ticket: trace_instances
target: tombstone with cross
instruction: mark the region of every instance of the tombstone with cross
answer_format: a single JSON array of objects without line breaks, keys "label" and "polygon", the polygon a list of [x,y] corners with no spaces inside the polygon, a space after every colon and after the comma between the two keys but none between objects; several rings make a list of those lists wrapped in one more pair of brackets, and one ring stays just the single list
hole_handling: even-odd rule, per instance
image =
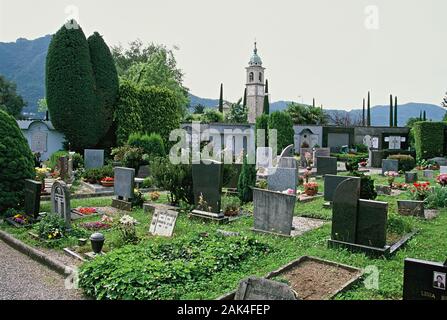
[{"label": "tombstone with cross", "polygon": [[71,225],[71,213],[70,194],[67,186],[65,182],[61,181],[54,181],[51,191],[51,200],[52,212],[57,214],[65,220],[67,229],[69,229]]}]

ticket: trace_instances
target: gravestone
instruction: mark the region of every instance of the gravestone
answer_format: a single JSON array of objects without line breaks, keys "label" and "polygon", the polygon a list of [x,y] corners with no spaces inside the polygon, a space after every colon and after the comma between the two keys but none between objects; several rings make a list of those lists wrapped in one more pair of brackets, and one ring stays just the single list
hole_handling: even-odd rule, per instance
[{"label": "gravestone", "polygon": [[295,168],[291,168],[273,167],[268,169],[269,174],[267,178],[268,189],[272,191],[279,191],[281,192],[290,189],[292,189],[296,191],[298,182],[298,170]]},{"label": "gravestone", "polygon": [[24,183],[25,213],[26,215],[31,217],[35,219],[39,216],[40,208],[40,200],[42,184],[43,183],[28,179]]},{"label": "gravestone", "polygon": [[297,168],[297,160],[293,157],[282,157],[279,159],[278,166],[278,167],[285,168]]},{"label": "gravestone", "polygon": [[404,272],[403,295],[403,300],[447,300],[447,290],[446,292],[447,285],[446,281],[447,275],[447,260],[445,264],[433,262],[413,259],[406,258],[404,262]]},{"label": "gravestone", "polygon": [[294,292],[287,284],[263,278],[254,277],[250,277],[241,281],[235,295],[234,300],[261,300],[259,301],[268,300],[297,300],[296,294]]},{"label": "gravestone", "polygon": [[331,246],[343,246],[353,250],[359,250],[368,253],[375,253],[384,254],[389,248],[386,244],[387,219],[388,203],[368,200],[360,199],[360,178],[352,178],[344,181],[337,188],[334,195],[332,221],[331,239],[328,244]]},{"label": "gravestone", "polygon": [[376,184],[375,189],[378,195],[391,195],[392,191],[391,187],[388,185],[377,185]]},{"label": "gravestone", "polygon": [[294,153],[294,145],[292,144],[283,149],[280,155],[280,158],[287,157],[293,157]]},{"label": "gravestone", "polygon": [[440,166],[447,166],[447,158],[443,157],[434,157],[436,158],[429,159],[429,161],[437,163]]},{"label": "gravestone", "polygon": [[414,183],[418,181],[418,173],[416,172],[406,172],[405,175],[405,183],[409,184],[410,183]]},{"label": "gravestone", "polygon": [[59,170],[59,174],[60,178],[64,181],[66,181],[68,177],[68,158],[67,156],[63,156],[57,159],[57,169]]},{"label": "gravestone", "polygon": [[134,196],[134,189],[135,169],[131,168],[119,167],[114,167],[114,192],[116,197],[112,201],[112,207],[122,210],[131,211],[132,207],[131,201]]},{"label": "gravestone", "polygon": [[176,222],[178,214],[176,211],[168,210],[162,210],[157,208],[154,212],[149,230],[150,234],[159,236],[172,237]]},{"label": "gravestone", "polygon": [[398,212],[400,215],[409,216],[415,216],[425,218],[424,201],[401,200],[400,200],[397,201],[398,207]]},{"label": "gravestone", "polygon": [[84,165],[85,169],[99,168],[104,166],[104,150],[100,149],[85,149],[84,152]]},{"label": "gravestone", "polygon": [[[223,180],[223,164],[220,162],[212,160],[203,160],[198,164],[192,164],[193,188],[196,209],[192,213],[193,216],[200,216],[205,218],[218,219],[224,219],[224,215],[221,211],[221,195]],[[202,199],[204,202],[200,203]]]},{"label": "gravestone", "polygon": [[73,166],[73,156],[74,152],[69,152],[68,164],[67,177],[67,182],[69,183],[73,183],[74,179],[75,179],[74,175]]},{"label": "gravestone", "polygon": [[389,144],[389,148],[387,149],[394,150],[400,150],[401,148],[401,143],[406,141],[405,137],[395,136],[390,136],[385,138],[385,142],[388,142]]},{"label": "gravestone", "polygon": [[330,148],[315,148],[315,150],[313,152],[313,166],[316,167],[318,162],[318,157],[330,157]]},{"label": "gravestone", "polygon": [[68,188],[65,182],[61,181],[55,181],[52,186],[51,193],[51,204],[52,212],[58,215],[65,220],[67,230],[70,229],[71,223],[71,212],[70,193]]},{"label": "gravestone", "polygon": [[307,167],[306,158],[306,154],[309,154],[310,160],[312,163],[313,159],[313,149],[311,148],[300,148],[300,166],[303,167]]},{"label": "gravestone", "polygon": [[447,166],[440,166],[440,174],[447,174]]},{"label": "gravestone", "polygon": [[253,199],[254,209],[253,213],[254,217],[254,231],[273,233],[287,236],[291,235],[294,210],[296,201],[296,196],[257,188],[253,188]]},{"label": "gravestone", "polygon": [[137,178],[141,178],[144,179],[150,176],[149,166],[147,165],[142,165],[144,166],[140,166],[138,170]]},{"label": "gravestone", "polygon": [[397,160],[387,159],[383,159],[382,162],[382,175],[384,175],[386,171],[387,172],[394,171],[394,172],[398,172],[399,166],[399,161]]},{"label": "gravestone", "polygon": [[348,179],[352,178],[354,177],[346,176],[328,175],[330,174],[324,176],[324,200],[327,201],[332,202],[333,200],[333,195],[335,191],[339,184]]},{"label": "gravestone", "polygon": [[383,157],[383,153],[381,151],[373,149],[369,149],[368,166],[372,167],[373,168],[380,168],[382,164]]},{"label": "gravestone", "polygon": [[261,168],[268,168],[273,166],[273,151],[271,147],[258,147],[256,150],[256,169]]},{"label": "gravestone", "polygon": [[423,173],[423,177],[429,179],[433,179],[434,177],[434,171],[432,170],[424,170]]},{"label": "gravestone", "polygon": [[327,174],[333,175],[337,175],[337,158],[335,157],[318,157],[317,166],[317,176],[323,176]]}]

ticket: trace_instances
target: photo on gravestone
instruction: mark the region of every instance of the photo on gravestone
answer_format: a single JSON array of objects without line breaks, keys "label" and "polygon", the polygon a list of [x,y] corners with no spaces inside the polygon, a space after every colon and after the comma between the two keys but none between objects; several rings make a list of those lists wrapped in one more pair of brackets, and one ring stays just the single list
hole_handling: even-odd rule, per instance
[{"label": "photo on gravestone", "polygon": [[84,165],[85,169],[90,169],[103,167],[104,165],[104,150],[100,149],[85,149],[84,152]]},{"label": "photo on gravestone", "polygon": [[268,190],[253,188],[253,203],[254,207],[253,211],[254,219],[254,226],[253,230],[261,232],[272,233],[287,236],[291,235],[293,221],[293,217],[296,200],[296,196]]},{"label": "photo on gravestone", "polygon": [[404,272],[403,295],[403,300],[447,300],[447,265],[440,263],[420,260],[407,258],[404,263]]},{"label": "photo on gravestone", "polygon": [[286,284],[263,278],[254,277],[250,277],[241,281],[235,295],[234,300],[297,300],[295,292]]},{"label": "photo on gravestone", "polygon": [[337,158],[335,157],[317,157],[317,176],[323,176],[329,174],[333,175],[337,175]]},{"label": "photo on gravestone", "polygon": [[174,230],[178,214],[177,212],[170,210],[165,210],[158,208],[156,208],[153,215],[149,231],[152,235],[168,237],[172,237]]},{"label": "photo on gravestone", "polygon": [[25,202],[25,214],[33,219],[37,219],[39,215],[40,209],[40,199],[42,187],[42,183],[34,180],[27,179],[24,186]]},{"label": "photo on gravestone", "polygon": [[213,160],[203,160],[198,164],[193,164],[192,166],[193,188],[195,208],[191,214],[199,217],[215,219],[224,219],[225,217],[221,209],[221,195],[223,180],[223,163]]},{"label": "photo on gravestone", "polygon": [[131,168],[121,167],[114,167],[114,192],[116,197],[112,201],[112,207],[114,207],[121,210],[130,211],[132,210],[132,204],[131,202],[134,196],[135,174],[135,169]]},{"label": "photo on gravestone", "polygon": [[62,218],[65,220],[67,230],[71,228],[71,212],[70,193],[68,188],[65,182],[61,181],[55,181],[52,186],[51,193],[51,203],[52,213],[58,214]]}]

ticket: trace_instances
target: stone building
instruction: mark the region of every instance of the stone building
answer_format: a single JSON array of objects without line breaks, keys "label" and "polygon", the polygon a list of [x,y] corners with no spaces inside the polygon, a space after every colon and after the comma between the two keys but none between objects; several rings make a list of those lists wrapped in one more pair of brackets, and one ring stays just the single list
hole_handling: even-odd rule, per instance
[{"label": "stone building", "polygon": [[263,113],[263,107],[265,92],[265,80],[264,75],[265,69],[262,65],[262,61],[260,57],[257,52],[257,45],[255,41],[254,51],[252,56],[249,62],[249,66],[246,69],[246,76],[247,102],[246,102],[248,113],[248,123],[255,123],[257,117]]}]

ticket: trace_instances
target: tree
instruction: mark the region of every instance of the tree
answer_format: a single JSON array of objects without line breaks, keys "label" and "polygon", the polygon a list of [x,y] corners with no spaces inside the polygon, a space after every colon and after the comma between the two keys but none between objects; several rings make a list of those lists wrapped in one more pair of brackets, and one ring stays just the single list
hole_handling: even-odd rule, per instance
[{"label": "tree", "polygon": [[367,105],[367,125],[368,127],[371,126],[371,101],[370,92],[368,92]]},{"label": "tree", "polygon": [[256,184],[256,168],[255,164],[249,164],[247,160],[247,156],[244,156],[242,168],[239,177],[237,188],[238,192],[238,196],[242,203],[247,203],[253,200],[253,193],[252,189]]},{"label": "tree", "polygon": [[5,111],[0,110],[0,170],[1,174],[0,185],[0,212],[4,212],[7,208],[20,208],[24,201],[24,179],[32,179],[35,177],[34,164],[34,158],[27,141],[19,128],[15,119]]},{"label": "tree", "polygon": [[243,99],[239,99],[237,103],[234,103],[231,105],[229,113],[226,116],[226,122],[231,123],[237,123],[235,124],[242,123],[246,123],[248,122],[247,113],[247,107],[241,104],[242,100]]},{"label": "tree", "polygon": [[245,87],[244,91],[243,104],[244,108],[247,104],[247,90]]},{"label": "tree", "polygon": [[363,110],[362,115],[362,126],[365,126],[366,125],[365,116],[365,100],[363,97],[363,108],[362,112]]},{"label": "tree", "polygon": [[294,143],[294,134],[293,123],[292,118],[288,112],[274,111],[269,117],[268,126],[270,130],[277,129],[277,150],[282,150],[286,147]]},{"label": "tree", "polygon": [[16,118],[20,117],[22,109],[26,104],[21,96],[17,94],[16,89],[16,84],[7,80],[0,74],[0,110],[4,110],[9,114]]},{"label": "tree", "polygon": [[286,112],[289,113],[292,118],[294,124],[309,124],[307,125],[315,124],[319,124],[323,125],[328,123],[328,119],[327,115],[322,108],[314,107],[302,104],[292,102],[287,106]]},{"label": "tree", "polygon": [[343,127],[360,126],[362,123],[362,119],[360,119],[360,117],[355,118],[348,113],[349,112],[341,111],[335,111],[333,112],[332,112],[330,117],[331,121],[331,123],[335,125],[336,126]]},{"label": "tree", "polygon": [[426,112],[427,111],[423,111],[423,119],[421,120],[426,121],[427,121]]},{"label": "tree", "polygon": [[268,85],[268,81],[266,78],[265,87],[265,92],[263,104],[263,113],[268,114],[270,113],[269,93]]},{"label": "tree", "polygon": [[442,104],[443,107],[447,108],[447,92],[446,95],[443,99]]},{"label": "tree", "polygon": [[192,113],[197,114],[203,114],[205,110],[205,106],[201,104],[196,105],[194,108],[194,112]]},{"label": "tree", "polygon": [[219,105],[219,112],[223,113],[223,102],[224,104],[223,99],[223,84],[221,84],[220,89]]},{"label": "tree", "polygon": [[389,113],[390,111],[389,118],[389,126],[392,127],[394,126],[394,122],[393,109],[393,97],[394,96],[390,95],[390,105],[389,109],[390,107]]},{"label": "tree", "polygon": [[395,97],[394,106],[394,127],[398,127],[398,114],[397,110],[398,110],[397,104],[398,100],[397,101],[397,96]]},{"label": "tree", "polygon": [[256,136],[256,146],[261,147],[269,146],[268,145],[268,131],[269,115],[265,114],[262,114],[256,118],[256,122],[255,126],[256,130],[256,135],[259,129],[260,130],[264,130],[265,138],[265,144],[263,145],[259,145],[257,140],[257,134]]},{"label": "tree", "polygon": [[53,37],[49,47],[46,66],[46,99],[52,122],[56,129],[62,132],[70,143],[74,150],[81,150],[88,147],[94,147],[106,134],[112,125],[113,110],[117,94],[117,76],[109,50],[99,34],[95,34],[87,41],[81,27],[67,29],[64,24]]}]

